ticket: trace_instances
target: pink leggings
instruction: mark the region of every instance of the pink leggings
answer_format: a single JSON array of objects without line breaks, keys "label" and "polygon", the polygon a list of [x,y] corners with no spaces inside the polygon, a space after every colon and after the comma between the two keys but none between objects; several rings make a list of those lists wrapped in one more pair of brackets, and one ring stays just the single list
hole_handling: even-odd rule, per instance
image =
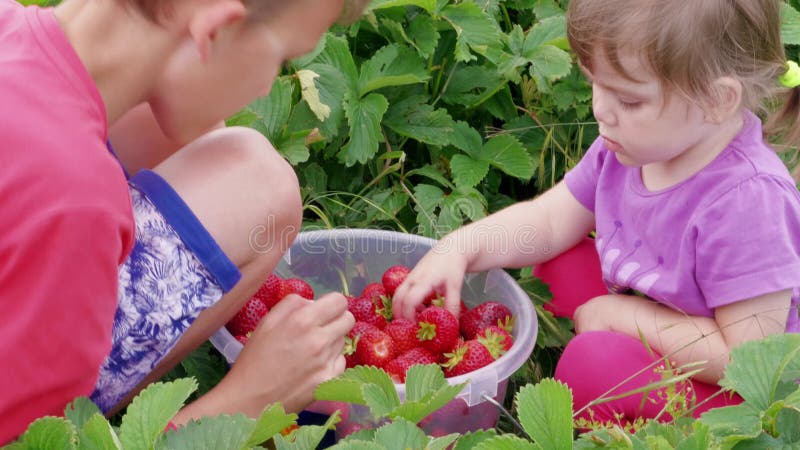
[{"label": "pink leggings", "polygon": [[[592,401],[601,397],[611,397],[640,388],[663,378],[658,368],[663,366],[660,355],[650,353],[639,339],[615,332],[586,332],[578,335],[568,343],[556,367],[555,378],[567,384],[572,390],[575,410],[581,409]],[[554,259],[535,268],[534,273],[548,283],[553,294],[553,301],[545,307],[555,315],[572,318],[575,309],[592,298],[609,293],[602,281],[599,259],[592,240],[587,238],[572,249]],[[596,405],[582,411],[577,417],[598,422],[613,422],[625,425],[638,418],[648,419],[656,418],[667,402],[663,389],[628,396]],[[677,386],[690,397],[694,397],[696,406],[691,413],[695,417],[712,408],[741,403],[742,399],[737,395],[718,393],[720,387],[689,379]],[[659,419],[670,420],[671,416],[664,414]]]}]

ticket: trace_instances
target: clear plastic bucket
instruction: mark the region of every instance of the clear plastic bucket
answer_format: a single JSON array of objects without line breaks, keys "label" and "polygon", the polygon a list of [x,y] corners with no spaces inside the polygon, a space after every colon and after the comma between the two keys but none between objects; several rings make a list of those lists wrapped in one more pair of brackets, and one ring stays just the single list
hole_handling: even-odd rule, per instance
[{"label": "clear plastic bucket", "polygon": [[[420,236],[389,231],[366,229],[335,229],[300,233],[274,272],[283,278],[300,278],[311,284],[317,296],[333,291],[357,294],[369,283],[380,282],[383,272],[390,267],[399,264],[413,267],[434,244],[434,240]],[[499,418],[499,411],[487,398],[502,403],[505,396],[508,378],[525,362],[534,348],[538,324],[532,302],[511,276],[500,269],[487,272],[466,275],[461,297],[470,308],[487,301],[497,301],[506,305],[515,316],[513,335],[515,342],[510,351],[488,366],[464,375],[447,379],[452,385],[470,381],[456,399],[421,423],[426,432],[434,435],[494,428]],[[319,402],[308,409],[320,412],[330,412],[331,408],[346,408],[336,430],[344,433],[355,425],[371,426],[368,415],[362,406],[334,404]],[[231,364],[242,350],[242,345],[223,327],[210,340]],[[405,388],[404,384],[395,384],[400,398],[404,398]]]}]

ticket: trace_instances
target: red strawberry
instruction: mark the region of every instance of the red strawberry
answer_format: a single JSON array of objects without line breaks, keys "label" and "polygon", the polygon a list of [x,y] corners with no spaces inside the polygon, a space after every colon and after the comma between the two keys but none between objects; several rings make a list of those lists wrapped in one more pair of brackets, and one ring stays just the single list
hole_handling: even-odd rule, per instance
[{"label": "red strawberry", "polygon": [[253,296],[259,299],[270,309],[274,307],[283,297],[283,279],[274,274],[270,274],[266,281],[262,285]]},{"label": "red strawberry", "polygon": [[513,342],[513,337],[503,328],[493,325],[478,333],[477,340],[483,344],[490,352],[495,360],[497,359],[511,349]]},{"label": "red strawberry", "polygon": [[353,327],[345,338],[345,346],[343,352],[346,362],[346,367],[349,368],[357,366],[360,362],[356,354],[357,343],[361,335],[368,330],[376,330],[378,329],[374,326],[365,322],[356,322]]},{"label": "red strawberry", "polygon": [[296,294],[306,299],[313,300],[315,296],[314,292],[311,286],[305,281],[301,279],[297,278],[292,278],[284,280],[283,285],[283,296],[291,294]]},{"label": "red strawberry", "polygon": [[418,346],[417,334],[418,330],[418,326],[416,322],[409,320],[400,318],[392,321],[384,328],[384,331],[391,336],[394,343],[396,352],[401,354]]},{"label": "red strawberry", "polygon": [[391,267],[385,271],[382,277],[382,283],[386,291],[390,295],[394,295],[397,288],[405,279],[410,272],[408,267],[401,265],[397,265]]},{"label": "red strawberry", "polygon": [[382,283],[371,283],[366,286],[363,290],[360,296],[374,301],[377,297],[378,298],[382,296],[387,296],[387,292]]},{"label": "red strawberry", "polygon": [[262,318],[267,314],[268,310],[262,301],[253,296],[243,307],[227,324],[227,328],[234,336],[245,335],[254,330]]},{"label": "red strawberry", "polygon": [[378,328],[382,329],[386,327],[387,323],[386,318],[377,312],[375,304],[371,300],[364,298],[348,298],[348,309],[354,317],[356,321],[360,321],[368,323]]},{"label": "red strawberry", "polygon": [[468,340],[445,356],[449,358],[447,362],[443,365],[445,369],[445,377],[453,377],[475,371],[493,362],[494,359],[487,348],[482,344],[476,340]]},{"label": "red strawberry", "polygon": [[437,364],[437,357],[424,348],[418,347],[403,353],[399,356],[388,363],[385,368],[386,371],[396,383],[404,383],[408,369],[413,366],[419,364]]},{"label": "red strawberry", "polygon": [[417,336],[422,346],[435,354],[440,354],[450,351],[455,345],[459,337],[459,328],[458,321],[450,312],[443,308],[432,306],[419,313],[417,317],[419,329]]},{"label": "red strawberry", "polygon": [[375,329],[369,330],[362,333],[357,340],[355,356],[359,364],[383,368],[393,359],[395,355],[393,343],[389,335],[380,330]]},{"label": "red strawberry", "polygon": [[510,332],[513,327],[513,316],[510,310],[504,305],[498,302],[490,301],[481,304],[472,309],[467,311],[460,316],[460,327],[461,335],[468,339],[474,339],[479,332],[490,326],[496,325],[501,327]]},{"label": "red strawberry", "polygon": [[249,333],[245,335],[239,335],[235,336],[235,339],[243,345],[243,346],[246,345],[249,339],[250,333]]}]

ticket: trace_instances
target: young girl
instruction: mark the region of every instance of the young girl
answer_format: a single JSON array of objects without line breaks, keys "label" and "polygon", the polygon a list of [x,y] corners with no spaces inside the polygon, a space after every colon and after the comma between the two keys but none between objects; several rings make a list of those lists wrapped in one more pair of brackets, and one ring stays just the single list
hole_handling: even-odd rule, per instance
[{"label": "young girl", "polygon": [[[601,135],[561,183],[534,200],[519,203],[447,235],[422,259],[395,295],[394,313],[408,318],[431,289],[444,291],[449,309],[457,314],[463,273],[535,264],[541,274],[559,273],[560,283],[550,283],[554,293],[553,310],[573,317],[577,336],[567,345],[554,374],[571,387],[579,416],[603,422],[657,417],[664,406],[663,393],[638,394],[584,409],[593,399],[627,392],[662,378],[658,366],[666,360],[678,366],[699,362],[702,370],[681,388],[696,400],[695,417],[709,408],[742,401],[737,397],[715,394],[732,348],[770,334],[798,331],[797,306],[800,283],[800,195],[784,164],[764,141],[761,122],[753,111],[761,112],[764,100],[776,98],[780,79],[790,83],[787,106],[768,123],[789,141],[800,131],[774,127],[786,123],[794,125],[800,111],[800,96],[786,60],[780,38],[780,1],[722,0],[691,2],[676,0],[571,0],[567,24],[570,43],[593,88],[593,109]],[[498,243],[497,229],[511,246],[508,252],[492,251],[486,243]],[[569,264],[544,263],[563,253]],[[602,274],[603,290],[593,278]],[[597,233],[593,242],[585,237],[593,230]]]}]

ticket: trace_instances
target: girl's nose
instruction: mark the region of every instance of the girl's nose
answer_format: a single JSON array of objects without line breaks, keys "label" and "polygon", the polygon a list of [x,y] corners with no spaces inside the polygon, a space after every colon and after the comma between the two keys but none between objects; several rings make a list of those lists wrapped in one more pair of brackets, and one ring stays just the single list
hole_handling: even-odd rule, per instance
[{"label": "girl's nose", "polygon": [[593,113],[597,121],[608,126],[615,124],[615,117],[612,108],[612,101],[611,94],[603,89],[593,84],[592,89],[592,103]]}]

